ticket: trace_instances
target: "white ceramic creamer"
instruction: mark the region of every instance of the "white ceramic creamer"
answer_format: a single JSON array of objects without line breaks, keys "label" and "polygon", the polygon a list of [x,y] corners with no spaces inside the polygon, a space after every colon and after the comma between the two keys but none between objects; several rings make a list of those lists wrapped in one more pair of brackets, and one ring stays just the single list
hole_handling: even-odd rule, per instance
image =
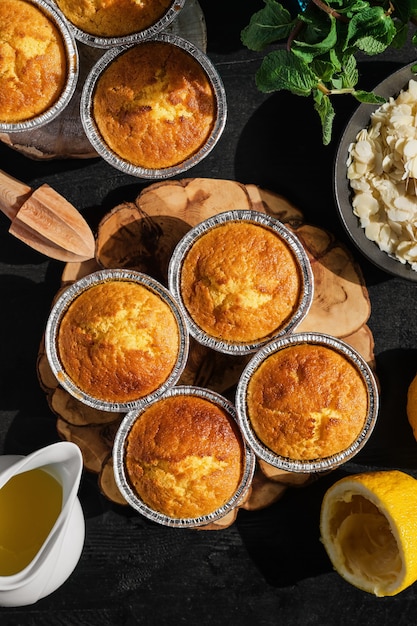
[{"label": "white ceramic creamer", "polygon": [[81,506],[77,496],[83,467],[82,456],[78,446],[70,442],[58,442],[36,451],[27,456],[0,455],[0,606],[20,606],[32,604],[56,590],[71,574],[78,562],[83,548],[85,535],[85,522]]}]

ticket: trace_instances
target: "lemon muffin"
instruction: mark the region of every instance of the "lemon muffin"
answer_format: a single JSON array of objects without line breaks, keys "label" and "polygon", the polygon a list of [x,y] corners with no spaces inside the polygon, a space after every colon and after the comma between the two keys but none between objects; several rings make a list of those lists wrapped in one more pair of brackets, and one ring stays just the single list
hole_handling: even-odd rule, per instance
[{"label": "lemon muffin", "polygon": [[204,69],[191,55],[180,47],[164,41],[152,41],[139,44],[125,51],[111,62],[99,77],[92,98],[92,115],[99,133],[110,149],[120,158],[135,166],[151,170],[167,168],[181,163],[199,151],[210,135],[216,119],[216,100],[211,83]]},{"label": "lemon muffin", "polygon": [[178,323],[168,304],[157,294],[142,284],[126,280],[108,280],[89,287],[71,302],[62,317],[57,333],[57,350],[64,370],[77,387],[87,394],[102,401],[123,403],[137,400],[152,393],[165,383],[175,367],[179,353],[180,339]]},{"label": "lemon muffin", "polygon": [[0,121],[6,123],[15,123],[28,120],[43,113],[58,100],[65,86],[67,77],[67,62],[64,42],[58,29],[42,10],[32,3],[21,0],[1,0],[0,5]]},{"label": "lemon muffin", "polygon": [[181,268],[180,291],[184,306],[197,326],[210,336],[225,342],[238,343],[248,343],[260,341],[277,332],[284,326],[299,308],[303,286],[299,263],[288,243],[273,230],[260,224],[243,220],[225,222],[208,230],[198,237],[185,255]]},{"label": "lemon muffin", "polygon": [[331,456],[341,452],[354,443],[364,428],[368,413],[368,392],[363,376],[353,363],[341,353],[330,347],[311,343],[301,343],[283,348],[267,357],[252,374],[247,389],[247,413],[252,428],[261,442],[276,454],[295,460],[312,460]]},{"label": "lemon muffin", "polygon": [[172,4],[172,0],[106,0],[106,3],[101,0],[55,0],[57,5],[71,23],[82,31],[98,37],[120,37],[144,30],[156,23],[165,14]]},{"label": "lemon muffin", "polygon": [[159,399],[143,411],[133,424],[125,440],[124,462],[128,480],[140,499],[150,508],[171,518],[184,519],[208,515],[224,505],[232,498],[239,486],[244,472],[245,454],[243,440],[237,425],[225,409],[208,399],[194,395],[173,395]]}]

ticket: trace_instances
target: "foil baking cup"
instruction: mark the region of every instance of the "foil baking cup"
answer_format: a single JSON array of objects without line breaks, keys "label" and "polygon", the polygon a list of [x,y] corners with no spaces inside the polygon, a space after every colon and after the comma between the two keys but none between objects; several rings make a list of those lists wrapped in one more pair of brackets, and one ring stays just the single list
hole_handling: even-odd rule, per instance
[{"label": "foil baking cup", "polygon": [[242,440],[244,447],[244,466],[241,481],[236,491],[230,499],[222,506],[209,514],[193,518],[174,518],[166,515],[150,507],[144,503],[131,486],[125,470],[125,449],[126,439],[133,425],[141,416],[151,404],[169,397],[181,395],[186,396],[196,396],[207,400],[223,409],[236,421],[236,413],[234,405],[221,395],[208,389],[192,386],[176,386],[168,390],[163,396],[145,403],[139,408],[128,413],[122,421],[116,434],[113,449],[113,464],[116,483],[122,495],[131,507],[150,520],[159,524],[176,528],[195,528],[206,525],[221,519],[241,504],[247,495],[252,482],[255,469],[256,459],[255,455],[242,436]]},{"label": "foil baking cup", "polygon": [[75,25],[70,19],[66,17],[68,24],[77,40],[85,45],[96,48],[105,49],[132,44],[154,37],[162,31],[169,27],[176,19],[185,4],[186,0],[174,0],[163,15],[156,21],[145,29],[124,35],[116,36],[100,36],[91,34]]},{"label": "foil baking cup", "polygon": [[[379,406],[379,395],[377,383],[373,373],[368,364],[358,352],[342,340],[322,333],[307,332],[295,334],[280,338],[266,345],[256,354],[252,358],[243,371],[237,386],[235,402],[239,423],[247,443],[254,451],[258,458],[275,467],[286,471],[299,473],[320,472],[329,471],[350,460],[360,451],[368,440],[374,428],[377,418]],[[358,437],[345,449],[331,456],[307,460],[300,460],[288,458],[275,453],[258,438],[252,427],[247,408],[247,400],[248,386],[251,378],[261,364],[278,351],[287,347],[304,343],[317,344],[330,348],[341,354],[353,364],[362,377],[367,390],[368,407],[364,425]]]},{"label": "foil baking cup", "polygon": [[145,179],[166,179],[180,174],[193,167],[207,156],[215,146],[222,134],[226,123],[227,113],[227,104],[224,86],[219,74],[205,53],[192,43],[176,35],[163,33],[145,41],[145,43],[154,42],[165,42],[173,46],[177,46],[192,56],[201,66],[205,72],[211,84],[216,102],[216,119],[209,137],[201,148],[191,156],[177,165],[159,169],[144,168],[133,164],[112,151],[103,138],[94,120],[93,103],[94,93],[96,84],[101,75],[112,62],[120,55],[127,51],[132,45],[113,48],[107,51],[96,63],[87,76],[81,96],[80,107],[81,121],[86,135],[96,152],[111,165],[126,174]]},{"label": "foil baking cup", "polygon": [[[312,303],[314,291],[314,281],[310,263],[304,248],[297,236],[292,233],[285,225],[275,218],[266,214],[251,210],[233,210],[220,213],[201,222],[186,233],[177,245],[171,257],[168,270],[168,280],[169,288],[179,305],[187,321],[190,335],[201,344],[219,352],[237,356],[254,352],[275,338],[293,332],[306,316]],[[301,286],[298,306],[291,317],[273,333],[256,341],[245,343],[224,341],[207,333],[195,321],[190,314],[183,300],[181,292],[181,278],[182,266],[186,256],[196,241],[210,230],[228,222],[243,221],[260,225],[271,230],[287,244],[298,263]]]},{"label": "foil baking cup", "polygon": [[[77,281],[67,288],[59,297],[53,307],[48,318],[45,333],[45,349],[48,361],[53,373],[61,386],[76,399],[89,406],[99,410],[115,412],[126,412],[138,407],[144,402],[160,396],[176,383],[185,367],[188,358],[189,340],[185,319],[169,291],[156,280],[145,274],[133,270],[117,269],[108,269],[95,272]],[[110,402],[90,395],[77,386],[65,370],[60,359],[57,341],[60,322],[71,304],[81,293],[98,284],[116,280],[132,282],[142,285],[155,294],[168,305],[177,322],[180,341],[177,360],[170,374],[164,383],[148,395],[126,402]]]},{"label": "foil baking cup", "polygon": [[27,0],[45,14],[45,15],[56,27],[61,35],[65,50],[67,67],[67,78],[63,89],[59,97],[53,105],[43,112],[27,120],[16,122],[0,122],[0,132],[7,133],[14,133],[26,131],[31,131],[46,125],[60,115],[66,108],[75,92],[79,75],[79,60],[78,49],[73,35],[62,13],[54,6],[43,0]]}]

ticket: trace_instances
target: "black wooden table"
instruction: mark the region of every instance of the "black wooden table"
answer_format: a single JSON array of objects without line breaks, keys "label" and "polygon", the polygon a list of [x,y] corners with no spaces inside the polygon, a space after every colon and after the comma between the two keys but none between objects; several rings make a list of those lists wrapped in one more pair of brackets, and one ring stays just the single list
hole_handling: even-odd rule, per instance
[{"label": "black wooden table", "polygon": [[[223,78],[229,107],[226,130],[211,155],[186,175],[239,180],[243,183],[253,183],[287,197],[303,212],[307,221],[327,229],[348,246],[362,267],[373,308],[369,323],[374,337],[377,371],[381,386],[381,410],[377,426],[368,444],[352,463],[306,487],[289,489],[276,504],[258,512],[240,511],[236,522],[224,531],[194,531],[170,529],[151,523],[128,508],[110,503],[98,490],[96,477],[85,472],[79,494],[86,521],[86,540],[79,564],[67,582],[50,596],[27,608],[0,608],[0,626],[25,625],[101,626],[124,625],[209,625],[220,624],[264,626],[388,625],[409,626],[417,624],[417,583],[395,598],[377,599],[348,585],[333,570],[319,539],[319,509],[325,489],[342,475],[370,469],[398,468],[417,476],[417,446],[407,421],[405,407],[407,386],[417,371],[417,284],[380,272],[357,253],[340,224],[333,197],[332,174],[338,139],[356,105],[349,97],[338,97],[334,139],[329,147],[322,147],[320,126],[310,100],[283,93],[263,96],[255,88],[254,75],[262,57],[245,49],[240,42],[240,31],[262,0],[200,0],[207,26],[209,55]],[[24,454],[58,439],[54,418],[37,381],[36,356],[51,302],[59,286],[63,265],[39,255],[7,233],[8,220],[0,215],[0,453]],[[118,172],[101,159],[34,161],[8,147],[0,145],[0,168],[34,187],[46,181],[80,210],[94,228],[103,214],[123,200],[132,201],[147,183]],[[401,51],[361,62],[362,86],[371,88],[393,71],[414,59],[415,51],[410,44]]]}]

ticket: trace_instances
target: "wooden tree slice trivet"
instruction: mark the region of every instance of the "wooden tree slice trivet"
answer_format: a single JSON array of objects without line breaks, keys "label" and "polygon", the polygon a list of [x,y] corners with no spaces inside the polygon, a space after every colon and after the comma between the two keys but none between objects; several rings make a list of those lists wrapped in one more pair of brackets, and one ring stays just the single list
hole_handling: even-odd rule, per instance
[{"label": "wooden tree slice trivet", "polygon": [[102,471],[103,466],[113,445],[114,438],[121,421],[121,417],[110,423],[81,426],[74,426],[62,418],[58,417],[57,422],[57,430],[62,439],[76,443],[79,446],[82,453],[85,469],[98,474]]},{"label": "wooden tree slice trivet", "polygon": [[[65,266],[62,276],[63,287],[100,268],[129,268],[144,272],[167,284],[167,267],[173,250],[180,239],[190,228],[208,217],[227,210],[240,209],[263,211],[278,218],[293,230],[300,239],[310,259],[315,281],[314,299],[309,313],[297,330],[324,332],[343,339],[359,351],[371,367],[375,366],[373,336],[367,324],[371,310],[369,297],[361,270],[350,253],[331,233],[304,222],[302,212],[281,196],[253,185],[245,185],[229,180],[192,178],[155,183],[143,189],[134,202],[119,204],[100,221],[96,239],[96,259],[82,263],[70,263]],[[116,485],[112,468],[112,446],[114,436],[122,416],[87,408],[60,388],[50,369],[42,343],[39,351],[38,372],[40,383],[47,396],[51,409],[57,416],[57,428],[61,438],[76,442],[82,450],[85,468],[98,474],[98,485],[104,496],[118,504],[126,504]],[[250,357],[236,357],[215,352],[191,339],[188,362],[178,384],[205,386],[224,395],[232,394],[242,371]],[[269,506],[280,498],[289,486],[302,486],[315,479],[315,475],[286,473],[259,460],[250,493],[238,507],[251,511]],[[234,522],[237,509],[230,516],[203,529],[222,529]]]},{"label": "wooden tree slice trivet", "polygon": [[128,504],[120,492],[115,481],[113,467],[113,462],[112,455],[108,454],[103,460],[101,469],[99,473],[98,482],[100,490],[110,500],[115,503],[124,506]]}]

